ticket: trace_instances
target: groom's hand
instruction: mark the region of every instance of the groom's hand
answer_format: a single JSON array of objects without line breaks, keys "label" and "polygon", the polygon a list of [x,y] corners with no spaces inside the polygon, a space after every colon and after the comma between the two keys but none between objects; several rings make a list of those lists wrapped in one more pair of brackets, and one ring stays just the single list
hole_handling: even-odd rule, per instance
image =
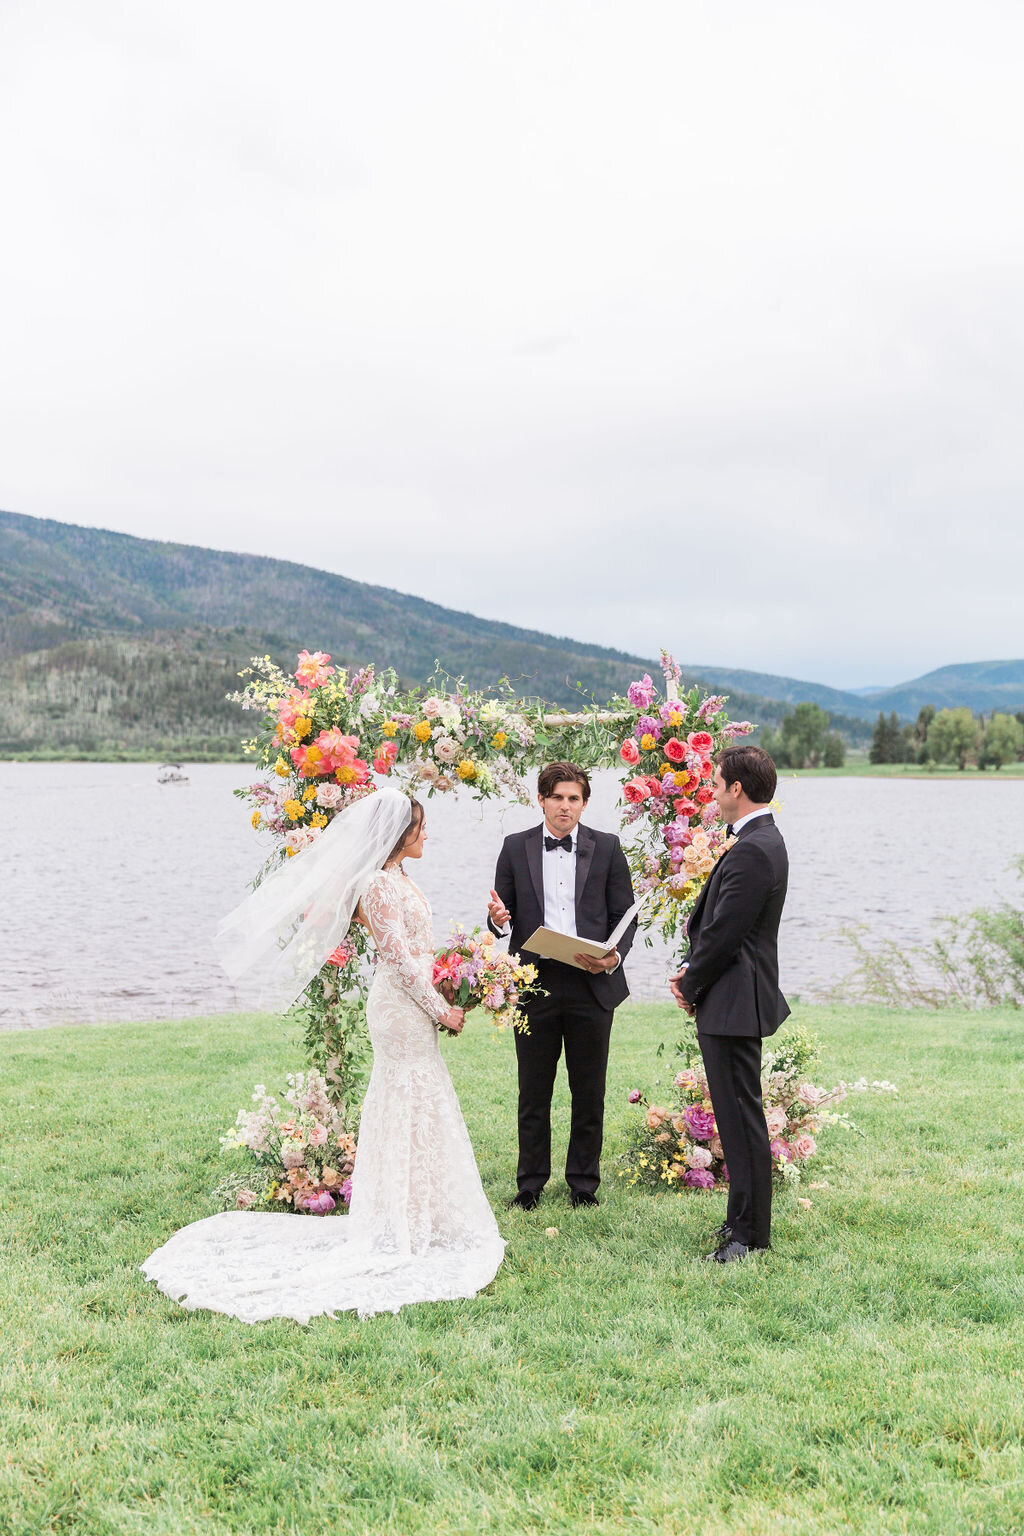
[{"label": "groom's hand", "polygon": [[511,914],[494,889],[490,889],[490,900],[488,904],[488,912],[495,926],[502,928],[511,923]]},{"label": "groom's hand", "polygon": [[696,1008],[682,994],[678,984],[682,979],[688,967],[684,964],[679,973],[670,978],[670,990],[677,1003],[691,1018],[695,1016]]},{"label": "groom's hand", "polygon": [[581,953],[574,956],[576,963],[592,974],[600,974],[614,970],[620,964],[620,958],[617,950],[612,950],[607,956],[597,957]]}]

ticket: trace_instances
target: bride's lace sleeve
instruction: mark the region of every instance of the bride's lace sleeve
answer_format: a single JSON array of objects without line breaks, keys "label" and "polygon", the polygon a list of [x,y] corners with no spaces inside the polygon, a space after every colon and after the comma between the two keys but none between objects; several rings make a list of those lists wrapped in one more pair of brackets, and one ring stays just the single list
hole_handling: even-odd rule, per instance
[{"label": "bride's lace sleeve", "polygon": [[362,907],[380,957],[394,972],[414,1002],[436,1022],[441,1022],[450,1007],[428,980],[424,963],[425,956],[415,957],[406,942],[400,890],[395,890],[395,883],[386,873],[382,872],[374,876],[362,898]]}]

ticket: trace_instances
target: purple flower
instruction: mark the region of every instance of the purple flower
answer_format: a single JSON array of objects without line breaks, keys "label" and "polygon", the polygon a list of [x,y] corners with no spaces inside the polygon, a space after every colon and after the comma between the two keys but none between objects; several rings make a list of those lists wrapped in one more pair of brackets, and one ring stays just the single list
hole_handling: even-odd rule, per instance
[{"label": "purple flower", "polygon": [[684,1175],[683,1182],[690,1187],[709,1189],[713,1189],[715,1184],[714,1174],[709,1169],[689,1168]]},{"label": "purple flower", "polygon": [[305,1207],[308,1212],[319,1214],[325,1214],[335,1208],[335,1201],[327,1190],[323,1190],[306,1200]]},{"label": "purple flower", "polygon": [[724,1161],[721,1165],[719,1172],[719,1176],[722,1182],[728,1183],[730,1179],[729,1171],[726,1163]]},{"label": "purple flower", "polygon": [[715,1122],[713,1112],[709,1112],[698,1106],[689,1106],[684,1112],[684,1118],[689,1131],[694,1140],[702,1141],[707,1140],[715,1133]]},{"label": "purple flower", "polygon": [[648,709],[652,701],[654,689],[650,675],[645,674],[644,678],[629,685],[628,692],[628,699],[633,706],[638,709]]},{"label": "purple flower", "polygon": [[644,734],[651,734],[657,742],[662,734],[662,723],[653,717],[645,715],[638,720],[635,730],[637,740],[641,739]]},{"label": "purple flower", "polygon": [[705,721],[712,715],[718,712],[722,707],[726,701],[726,696],[711,696],[703,702],[697,711],[697,718]]},{"label": "purple flower", "polygon": [[638,1103],[642,1097],[641,1091],[637,1089],[632,1089],[628,1095],[628,1103],[633,1104]]},{"label": "purple flower", "polygon": [[751,733],[756,728],[749,722],[728,722],[722,728],[721,734],[726,737],[731,739]]},{"label": "purple flower", "polygon": [[352,1187],[352,1179],[350,1175],[343,1183],[341,1187],[340,1193],[342,1201],[347,1205],[351,1203]]}]

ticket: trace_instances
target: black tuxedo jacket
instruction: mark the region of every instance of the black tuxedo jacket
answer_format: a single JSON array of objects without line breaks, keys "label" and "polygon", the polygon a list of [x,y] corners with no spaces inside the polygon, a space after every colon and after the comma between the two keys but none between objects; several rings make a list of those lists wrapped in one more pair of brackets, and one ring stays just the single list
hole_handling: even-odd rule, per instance
[{"label": "black tuxedo jacket", "polygon": [[[634,896],[627,862],[617,836],[577,825],[575,903],[577,936],[603,942],[634,903]],[[521,953],[526,961],[537,959],[521,947],[534,931],[544,925],[543,824],[506,837],[497,861],[494,889],[512,917],[510,950]],[[611,1010],[628,997],[628,988],[621,964],[615,971],[595,976],[581,970],[578,975],[590,983],[596,1002]],[[637,927],[634,919],[619,942],[618,953],[624,958],[631,946]],[[488,925],[495,934],[500,933],[488,916]]]},{"label": "black tuxedo jacket", "polygon": [[770,813],[745,824],[737,835],[737,843],[720,858],[704,886],[688,925],[690,949],[685,973],[678,987],[684,997],[696,1006],[698,1031],[708,1035],[770,1036],[791,1012],[779,989],[778,932],[788,884],[788,855],[781,835]]}]

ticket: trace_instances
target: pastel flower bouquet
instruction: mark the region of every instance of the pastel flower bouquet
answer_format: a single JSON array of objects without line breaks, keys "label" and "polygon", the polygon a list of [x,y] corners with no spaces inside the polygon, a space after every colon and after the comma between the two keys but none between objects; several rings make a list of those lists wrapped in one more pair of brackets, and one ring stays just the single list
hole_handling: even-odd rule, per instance
[{"label": "pastel flower bouquet", "polygon": [[511,1028],[522,1033],[529,1033],[527,1022],[519,1004],[537,990],[537,968],[506,951],[496,949],[492,933],[475,928],[470,934],[460,925],[453,925],[448,946],[436,951],[433,969],[433,983],[450,1004],[466,1010],[482,1008],[498,1029]]},{"label": "pastel flower bouquet", "polygon": [[[628,1093],[629,1103],[639,1106],[641,1118],[630,1126],[628,1148],[621,1156],[619,1174],[631,1186],[641,1183],[676,1190],[710,1189],[727,1184],[729,1175],[715,1121],[714,1110],[695,1038],[681,1041],[684,1063],[673,1079],[673,1096],[667,1104],[654,1104],[637,1088]],[[818,1153],[818,1136],[829,1123],[855,1129],[846,1115],[837,1113],[834,1107],[847,1097],[848,1085],[842,1082],[828,1089],[817,1086],[807,1076],[817,1056],[817,1044],[809,1034],[794,1028],[785,1031],[764,1051],[762,1069],[762,1098],[771,1147],[774,1177],[781,1183],[799,1184],[803,1169]]]},{"label": "pastel flower bouquet", "polygon": [[289,1074],[284,1107],[266,1092],[264,1085],[257,1085],[252,1096],[255,1109],[239,1110],[234,1127],[221,1139],[222,1153],[244,1152],[249,1165],[245,1172],[228,1175],[214,1192],[225,1208],[268,1210],[283,1209],[310,1214],[326,1214],[349,1203],[357,1142],[346,1126],[343,1115],[328,1097],[326,1080],[315,1069],[307,1073]]}]

